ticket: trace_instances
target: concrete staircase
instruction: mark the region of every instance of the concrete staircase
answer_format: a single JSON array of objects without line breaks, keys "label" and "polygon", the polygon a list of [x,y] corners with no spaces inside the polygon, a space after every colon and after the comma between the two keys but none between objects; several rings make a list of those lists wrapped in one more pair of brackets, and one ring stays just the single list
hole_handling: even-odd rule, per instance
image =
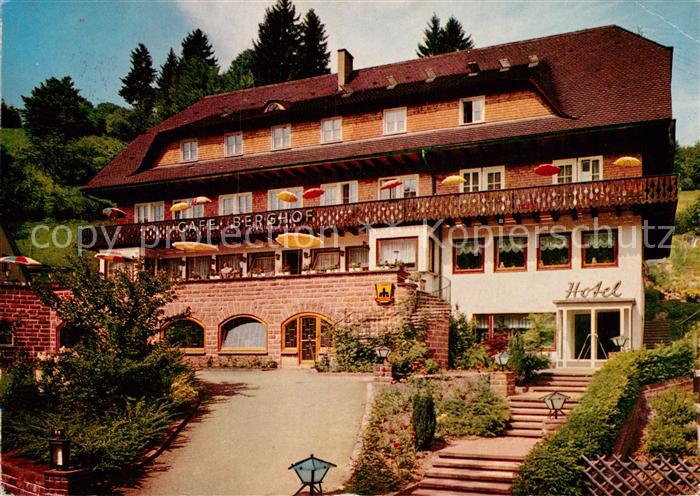
[{"label": "concrete staircase", "polygon": [[[591,379],[591,374],[575,373],[542,373],[527,392],[507,397],[511,411],[511,420],[508,428],[505,432],[505,436],[540,438],[548,431],[556,429],[559,425],[564,423],[568,415],[577,404]],[[556,419],[549,417],[549,411],[543,400],[545,396],[556,391],[571,397],[565,404],[561,415]]]},{"label": "concrete staircase", "polygon": [[671,327],[669,320],[647,320],[644,324],[643,344],[647,349],[651,349],[661,344],[670,343],[671,339],[670,335]]},{"label": "concrete staircase", "polygon": [[[591,372],[585,371],[566,372],[556,371],[541,374],[527,392],[520,393],[507,398],[511,411],[511,421],[502,438],[466,440],[438,452],[437,457],[411,494],[419,496],[481,496],[510,494],[512,484],[527,453],[546,433],[559,427],[577,404],[591,379]],[[570,397],[559,419],[549,418],[549,412],[542,398],[555,390]]]}]

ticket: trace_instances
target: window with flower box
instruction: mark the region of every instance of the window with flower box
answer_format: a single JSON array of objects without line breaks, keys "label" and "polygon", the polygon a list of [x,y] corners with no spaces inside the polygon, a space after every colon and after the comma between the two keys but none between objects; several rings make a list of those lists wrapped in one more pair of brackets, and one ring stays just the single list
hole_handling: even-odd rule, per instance
[{"label": "window with flower box", "polygon": [[273,276],[275,273],[275,256],[273,252],[265,252],[263,253],[257,253],[249,254],[248,275],[251,276]]},{"label": "window with flower box", "polygon": [[405,238],[389,238],[377,240],[377,265],[381,267],[394,266],[397,264],[402,264],[409,268],[417,268],[417,263],[418,241],[418,237],[407,237]]},{"label": "window with flower box", "polygon": [[318,249],[316,250],[312,250],[312,258],[311,269],[319,272],[332,271],[340,268],[340,249]]},{"label": "window with flower box", "polygon": [[369,246],[353,246],[345,248],[346,256],[346,264],[348,270],[365,270],[368,268],[369,260]]}]

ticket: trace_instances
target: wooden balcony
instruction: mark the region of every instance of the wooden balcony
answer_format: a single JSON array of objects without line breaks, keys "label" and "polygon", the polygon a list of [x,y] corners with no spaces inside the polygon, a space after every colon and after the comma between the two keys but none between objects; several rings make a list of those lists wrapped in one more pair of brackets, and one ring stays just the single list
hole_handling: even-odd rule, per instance
[{"label": "wooden balcony", "polygon": [[442,219],[481,220],[497,217],[537,215],[541,213],[551,213],[610,210],[666,204],[673,205],[677,200],[677,177],[673,174],[577,183],[508,189],[493,191],[439,195],[338,205],[182,220],[169,220],[150,223],[113,225],[100,228],[94,234],[85,229],[81,230],[81,241],[87,248],[95,239],[94,248],[105,248],[112,242],[112,247],[137,246],[163,246],[167,241],[190,240],[217,242],[223,239],[230,241],[247,237],[269,237],[280,232],[304,227],[315,232],[335,229],[341,232],[356,233],[369,227],[430,222]]}]

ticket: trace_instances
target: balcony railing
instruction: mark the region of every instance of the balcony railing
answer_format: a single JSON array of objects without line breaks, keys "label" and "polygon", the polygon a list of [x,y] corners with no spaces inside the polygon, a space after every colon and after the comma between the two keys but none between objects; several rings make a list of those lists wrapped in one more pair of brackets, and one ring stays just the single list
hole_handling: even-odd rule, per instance
[{"label": "balcony railing", "polygon": [[677,178],[674,174],[587,182],[517,188],[492,191],[438,195],[337,205],[193,219],[171,220],[148,223],[105,226],[92,233],[84,229],[80,235],[84,246],[92,244],[99,248],[110,246],[156,246],[167,241],[189,240],[219,241],[224,238],[231,240],[245,236],[270,235],[302,227],[317,232],[331,228],[353,231],[369,226],[412,224],[443,219],[471,219],[593,209],[599,210],[645,205],[677,202]]}]

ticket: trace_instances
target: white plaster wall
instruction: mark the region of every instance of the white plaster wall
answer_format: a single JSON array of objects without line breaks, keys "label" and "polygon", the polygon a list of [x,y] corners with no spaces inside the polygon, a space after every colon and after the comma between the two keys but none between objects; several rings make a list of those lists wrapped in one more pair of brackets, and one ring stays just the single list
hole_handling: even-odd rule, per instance
[{"label": "white plaster wall", "polygon": [[[570,222],[566,228],[578,242],[572,244],[572,269],[537,270],[537,236],[534,231],[537,225],[517,226],[517,234],[522,236],[524,227],[528,232],[527,271],[511,272],[494,272],[494,241],[486,236],[484,273],[453,274],[453,250],[448,238],[447,229],[443,230],[442,274],[451,280],[451,298],[453,306],[470,316],[477,314],[555,312],[554,300],[564,300],[570,282],[580,282],[582,288],[591,286],[602,280],[604,288],[621,280],[621,298],[633,298],[636,302],[632,310],[633,348],[641,347],[644,307],[644,289],[642,273],[643,250],[641,222],[639,218],[620,219],[613,217],[607,222],[618,228],[619,255],[617,267],[582,268],[580,243],[582,231],[589,230],[593,222],[590,218],[587,225]],[[508,233],[511,228],[504,228],[504,234]]]}]

